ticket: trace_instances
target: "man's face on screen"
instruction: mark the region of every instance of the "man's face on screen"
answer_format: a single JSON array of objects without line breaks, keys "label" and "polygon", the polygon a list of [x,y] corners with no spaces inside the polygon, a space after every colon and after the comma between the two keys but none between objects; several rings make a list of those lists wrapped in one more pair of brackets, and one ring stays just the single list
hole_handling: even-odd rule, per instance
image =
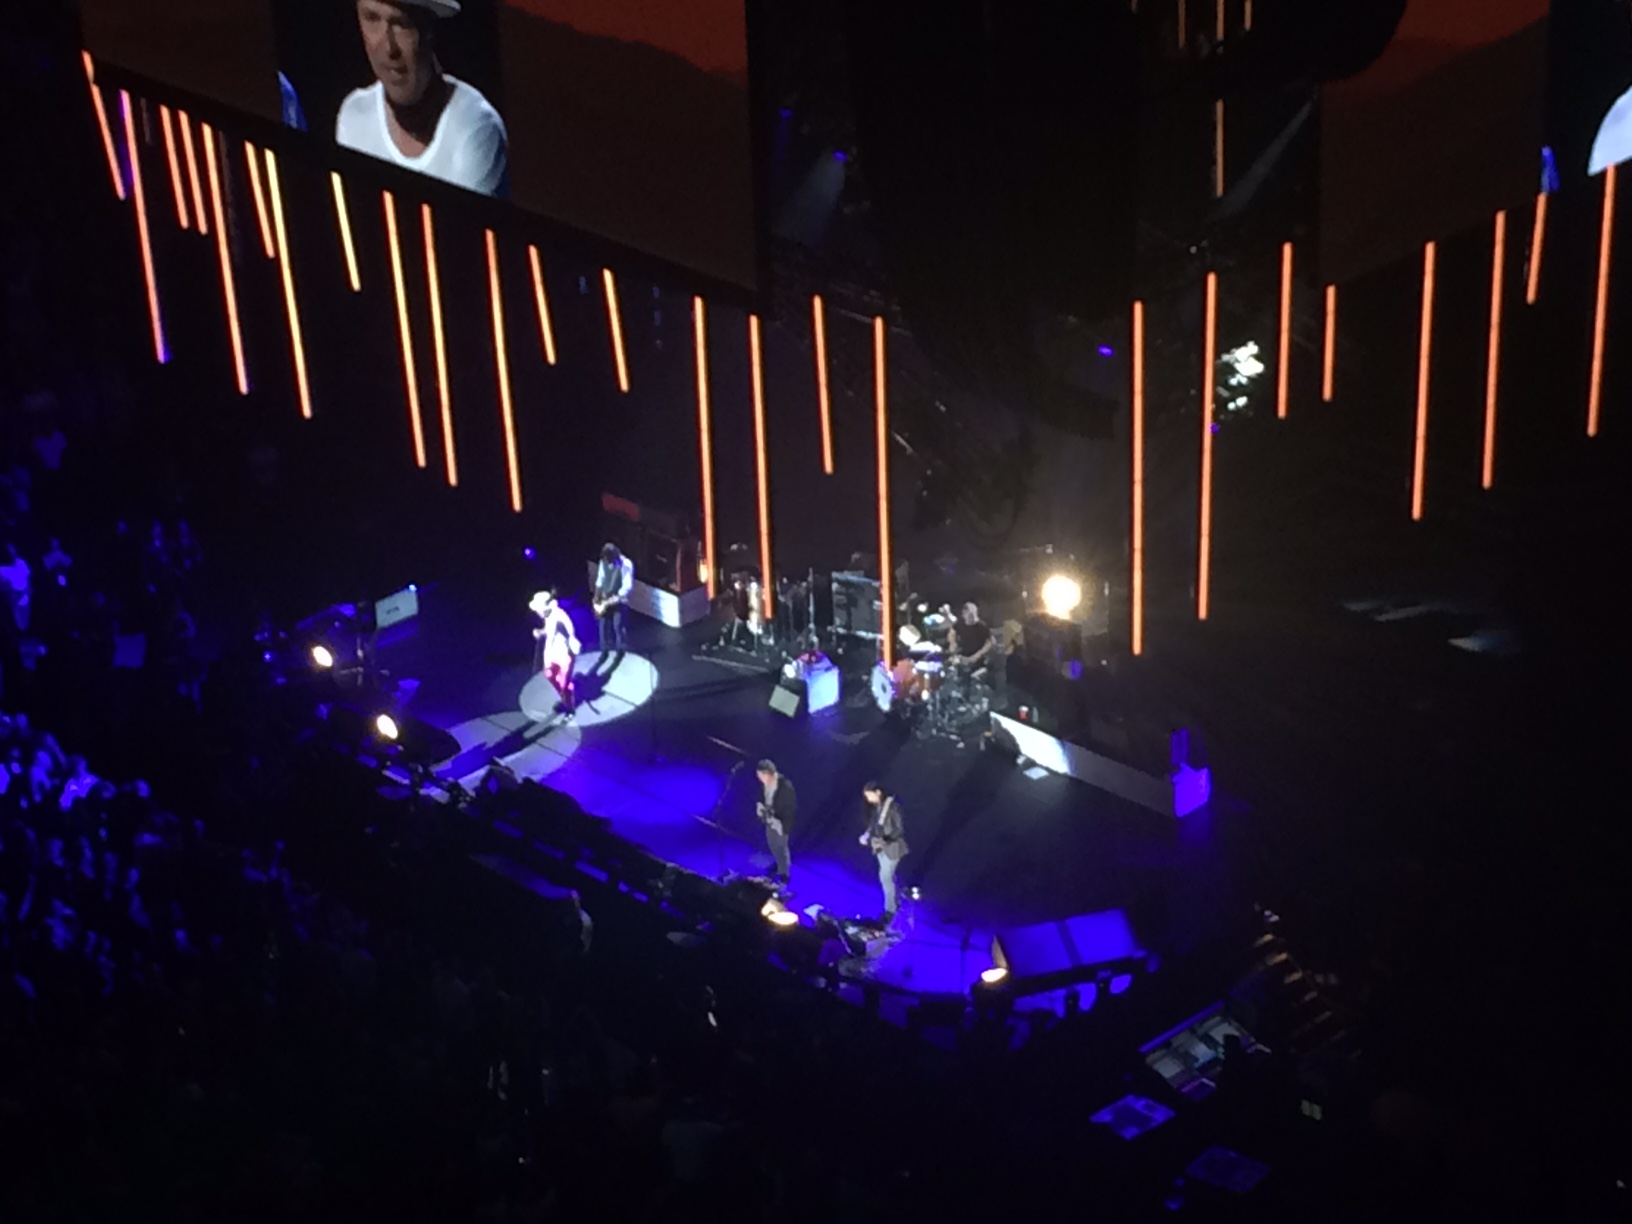
[{"label": "man's face on screen", "polygon": [[364,47],[374,73],[383,86],[388,101],[399,107],[413,106],[423,98],[436,79],[437,73],[429,24],[432,18],[422,10],[384,0],[358,0],[357,11]]}]

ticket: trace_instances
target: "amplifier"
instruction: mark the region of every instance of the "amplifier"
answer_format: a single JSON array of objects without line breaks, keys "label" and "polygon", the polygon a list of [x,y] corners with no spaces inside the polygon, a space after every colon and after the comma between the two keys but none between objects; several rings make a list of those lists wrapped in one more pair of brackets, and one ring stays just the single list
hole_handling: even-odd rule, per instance
[{"label": "amplifier", "polygon": [[835,632],[872,640],[880,640],[882,633],[882,601],[879,582],[854,572],[835,572],[832,576],[832,624]]}]

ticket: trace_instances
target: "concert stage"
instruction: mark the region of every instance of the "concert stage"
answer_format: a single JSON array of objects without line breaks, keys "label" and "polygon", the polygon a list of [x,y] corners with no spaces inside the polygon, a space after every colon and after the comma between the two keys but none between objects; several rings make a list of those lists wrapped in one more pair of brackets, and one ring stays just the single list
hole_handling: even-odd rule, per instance
[{"label": "concert stage", "polygon": [[799,807],[795,830],[792,910],[817,904],[838,918],[876,915],[882,906],[874,858],[856,842],[865,824],[860,792],[867,779],[878,779],[904,806],[910,852],[901,869],[901,886],[921,890],[921,901],[904,901],[898,925],[906,937],[874,964],[876,981],[923,996],[962,995],[989,965],[996,932],[1116,909],[1128,916],[1138,948],[1159,957],[1193,951],[1238,925],[1249,907],[1229,881],[1213,802],[1180,822],[1057,773],[1021,768],[1002,752],[910,736],[876,709],[862,674],[847,675],[839,707],[824,714],[789,718],[769,708],[775,674],[751,671],[701,650],[719,634],[713,621],[678,629],[631,617],[629,654],[613,668],[594,651],[595,627],[583,603],[568,605],[586,649],[580,660],[580,713],[570,724],[552,717],[553,694],[531,675],[530,621],[523,598],[452,585],[422,588],[419,617],[379,650],[379,664],[397,680],[418,680],[408,714],[452,733],[461,752],[435,765],[437,778],[473,785],[496,758],[518,775],[569,796],[617,835],[669,863],[710,878],[765,874],[769,860],[755,812],[754,762],[771,757],[798,789]]}]

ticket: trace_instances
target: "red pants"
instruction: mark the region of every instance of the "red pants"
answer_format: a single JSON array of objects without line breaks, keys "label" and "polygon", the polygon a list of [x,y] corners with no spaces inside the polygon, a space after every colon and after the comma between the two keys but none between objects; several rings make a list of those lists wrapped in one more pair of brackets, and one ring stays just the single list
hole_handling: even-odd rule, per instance
[{"label": "red pants", "polygon": [[546,662],[544,672],[566,705],[571,708],[573,703],[572,692],[572,674],[575,660],[569,657],[565,660],[551,660]]}]

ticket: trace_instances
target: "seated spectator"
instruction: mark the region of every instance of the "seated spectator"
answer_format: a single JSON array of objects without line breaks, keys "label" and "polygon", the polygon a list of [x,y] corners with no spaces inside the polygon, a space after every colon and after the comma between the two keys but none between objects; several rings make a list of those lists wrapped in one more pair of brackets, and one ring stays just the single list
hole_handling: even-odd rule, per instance
[{"label": "seated spectator", "polygon": [[37,460],[44,471],[54,474],[60,471],[64,453],[67,447],[67,442],[60,428],[51,423],[34,436],[33,449]]},{"label": "seated spectator", "polygon": [[68,777],[63,781],[59,804],[62,811],[67,812],[79,801],[89,795],[99,781],[89,770],[85,758],[75,755],[68,759]]},{"label": "seated spectator", "polygon": [[4,597],[17,630],[26,632],[30,619],[30,603],[31,581],[30,567],[20,556],[15,546],[7,543],[0,552],[0,592]]},{"label": "seated spectator", "polygon": [[53,536],[48,539],[46,550],[41,558],[41,567],[57,585],[66,585],[68,571],[73,567],[73,559],[63,550],[58,538]]}]

